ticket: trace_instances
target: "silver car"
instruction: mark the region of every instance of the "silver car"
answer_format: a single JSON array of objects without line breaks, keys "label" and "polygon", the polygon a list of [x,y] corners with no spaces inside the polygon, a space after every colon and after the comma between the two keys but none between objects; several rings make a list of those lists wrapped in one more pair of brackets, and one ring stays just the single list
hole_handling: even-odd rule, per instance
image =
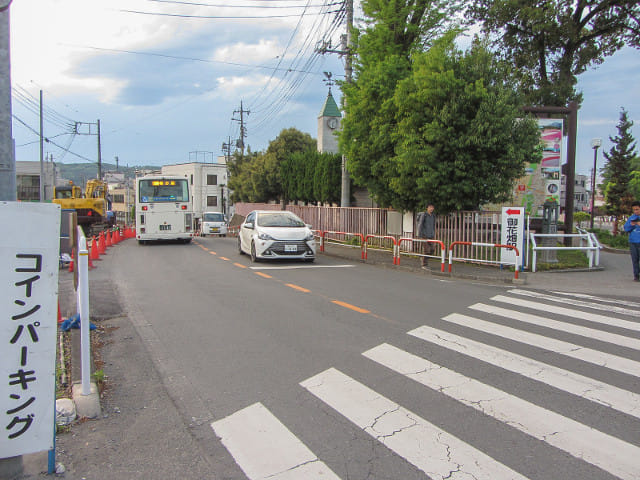
[{"label": "silver car", "polygon": [[305,224],[300,218],[291,212],[285,211],[267,211],[257,210],[250,213],[241,225],[238,237],[238,249],[241,254],[247,253],[251,256],[252,261],[263,259],[299,259],[311,262],[315,261],[316,251],[316,242],[310,226]]}]

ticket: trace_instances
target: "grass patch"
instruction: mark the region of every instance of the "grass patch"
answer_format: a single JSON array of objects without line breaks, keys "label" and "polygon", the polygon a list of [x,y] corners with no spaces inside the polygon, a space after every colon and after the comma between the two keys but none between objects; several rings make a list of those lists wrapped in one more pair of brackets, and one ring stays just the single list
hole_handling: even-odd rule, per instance
[{"label": "grass patch", "polygon": [[629,249],[629,244],[628,235],[622,233],[614,237],[611,232],[607,230],[597,229],[589,229],[589,231],[595,233],[599,241],[603,244],[608,246],[612,248],[623,249]]},{"label": "grass patch", "polygon": [[[587,256],[583,251],[575,250],[558,250],[556,253],[557,263],[545,263],[540,261],[542,251],[538,253],[538,261],[536,267],[536,271],[543,271],[578,268],[589,268],[589,261]],[[532,262],[530,258],[530,266]],[[557,245],[562,246],[562,243]]]}]

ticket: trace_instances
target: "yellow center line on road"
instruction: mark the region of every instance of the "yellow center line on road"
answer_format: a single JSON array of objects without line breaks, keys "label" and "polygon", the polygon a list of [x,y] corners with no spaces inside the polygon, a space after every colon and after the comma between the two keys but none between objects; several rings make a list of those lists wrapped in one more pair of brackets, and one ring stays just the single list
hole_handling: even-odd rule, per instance
[{"label": "yellow center line on road", "polygon": [[269,275],[262,272],[253,272],[257,275],[261,276],[261,277],[270,279],[273,278],[273,277]]},{"label": "yellow center line on road", "polygon": [[353,305],[348,303],[337,300],[331,300],[331,302],[335,304],[355,311],[360,313],[369,314],[372,312],[370,311]]},{"label": "yellow center line on road", "polygon": [[287,286],[291,288],[302,292],[309,293],[310,291],[310,290],[294,284],[285,284],[285,286]]},{"label": "yellow center line on road", "polygon": [[239,263],[233,263],[234,266],[236,266],[240,268],[244,268],[244,269],[248,268],[247,266]]},{"label": "yellow center line on road", "polygon": [[209,251],[209,253],[213,255],[217,255],[217,253],[213,251]]},{"label": "yellow center line on road", "polygon": [[229,258],[220,256],[219,258],[226,261],[230,261],[230,260]]}]

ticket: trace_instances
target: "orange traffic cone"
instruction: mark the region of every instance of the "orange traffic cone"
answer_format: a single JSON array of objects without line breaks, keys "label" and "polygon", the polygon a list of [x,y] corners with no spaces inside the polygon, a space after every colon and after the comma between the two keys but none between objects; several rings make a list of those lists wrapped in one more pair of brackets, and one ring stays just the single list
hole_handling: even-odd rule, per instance
[{"label": "orange traffic cone", "polygon": [[119,243],[121,239],[120,236],[120,229],[118,228],[114,231],[113,242],[115,244]]},{"label": "orange traffic cone", "polygon": [[75,247],[72,249],[71,260],[69,263],[69,267],[68,271],[71,272],[75,271],[74,270],[74,263],[75,251]]},{"label": "orange traffic cone", "polygon": [[107,247],[111,247],[113,245],[112,242],[111,231],[109,230],[107,230],[106,239],[106,245]]},{"label": "orange traffic cone", "polygon": [[99,236],[98,246],[99,250],[99,254],[104,255],[106,252],[106,248],[104,234],[102,231]]},{"label": "orange traffic cone", "polygon": [[90,259],[95,260],[99,260],[99,249],[95,236],[93,236],[91,246],[90,255]]}]

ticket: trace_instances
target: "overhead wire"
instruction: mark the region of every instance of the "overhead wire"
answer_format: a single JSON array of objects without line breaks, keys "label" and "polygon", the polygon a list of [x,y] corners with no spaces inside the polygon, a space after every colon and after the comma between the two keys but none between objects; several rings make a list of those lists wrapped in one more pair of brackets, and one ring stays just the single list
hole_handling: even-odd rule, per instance
[{"label": "overhead wire", "polygon": [[[53,137],[45,137],[43,140],[48,143],[53,145],[59,148],[63,151],[63,155],[57,160],[59,161],[63,159],[67,152],[77,157],[90,162],[95,163],[95,161],[74,152],[70,150],[71,144],[77,135],[74,133],[70,133],[71,136],[66,147],[64,147],[55,142],[51,138]],[[36,130],[14,114],[12,114],[12,117],[29,130],[39,136],[41,134]]]},{"label": "overhead wire", "polygon": [[[289,102],[306,79],[309,74],[304,74],[294,75],[287,83],[285,74],[275,88],[271,90],[266,98],[268,99],[274,95],[278,95],[266,107],[262,107],[266,100],[263,100],[255,109],[263,114],[262,118],[255,123],[252,128],[254,132],[259,131],[261,127],[268,125],[276,117],[286,113],[284,106]],[[290,64],[294,70],[298,70],[302,69],[306,72],[311,72],[321,56],[318,52],[314,50],[313,54],[309,54],[309,50],[313,47],[312,43],[319,38],[316,34],[326,27],[325,34],[321,36],[322,40],[331,37],[344,20],[345,14],[345,9],[341,8],[340,13],[333,18],[330,24],[326,26],[321,22],[315,22],[310,33],[306,35],[306,38],[293,59]],[[327,10],[323,19],[330,13],[334,13]],[[303,67],[299,64],[304,61]]]}]

